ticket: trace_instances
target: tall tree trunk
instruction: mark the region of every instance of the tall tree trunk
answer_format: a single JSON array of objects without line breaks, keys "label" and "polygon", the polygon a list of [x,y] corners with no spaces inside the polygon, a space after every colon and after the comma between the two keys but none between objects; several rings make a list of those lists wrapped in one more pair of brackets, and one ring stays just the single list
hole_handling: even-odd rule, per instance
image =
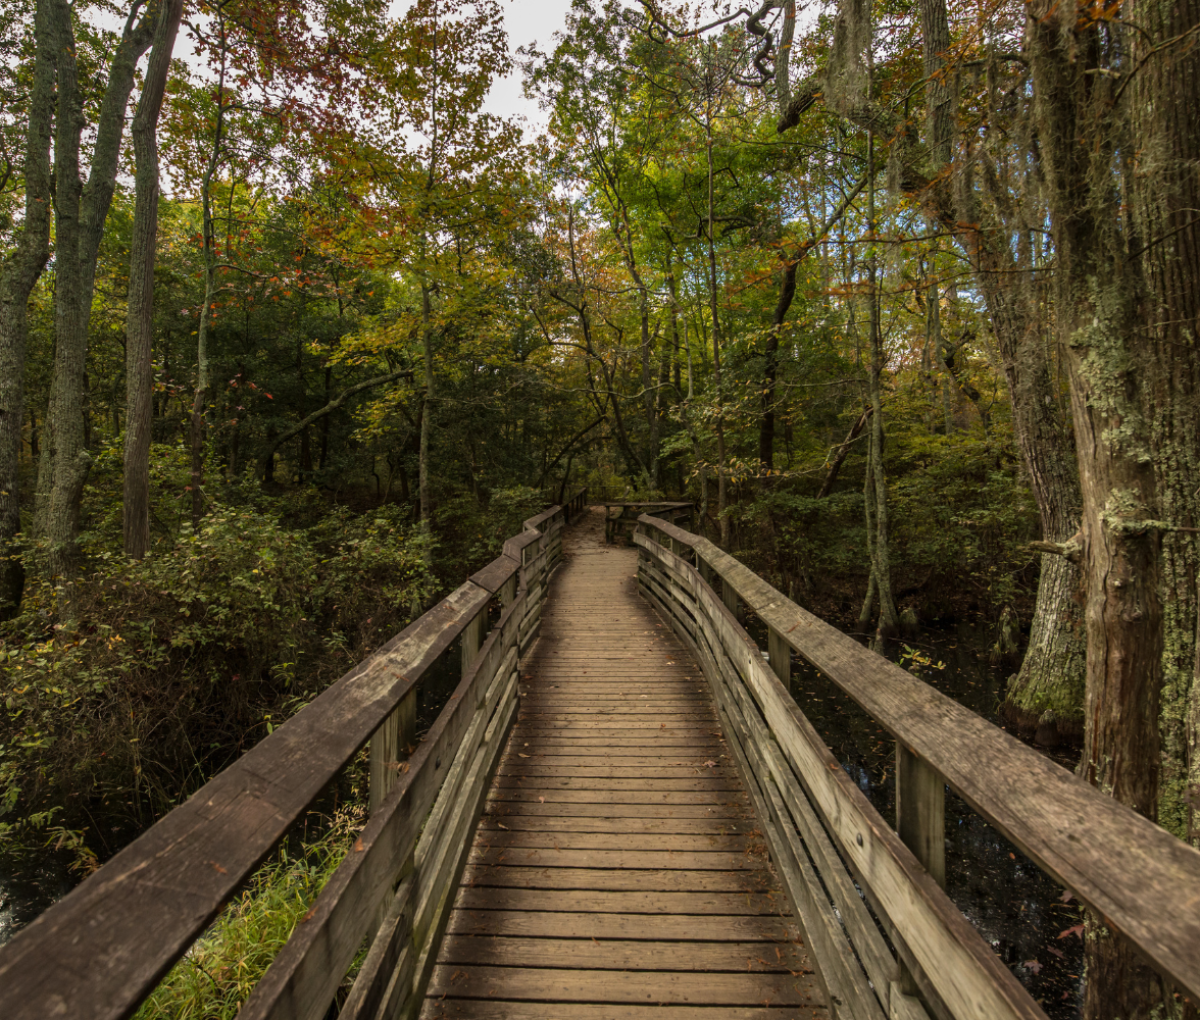
[{"label": "tall tree trunk", "polygon": [[152,419],[153,376],[152,367],[153,301],[153,275],[157,235],[159,184],[157,129],[174,45],[182,15],[183,0],[163,0],[141,95],[130,132],[136,157],[135,204],[132,232],[126,332],[126,428],[124,458],[124,546],[127,556],[143,558],[149,549],[149,471]]},{"label": "tall tree trunk", "polygon": [[[1173,427],[1178,417],[1170,401],[1184,389],[1194,392],[1195,342],[1180,367],[1188,377],[1170,383],[1171,358],[1155,346],[1147,326],[1155,308],[1139,257],[1147,241],[1132,226],[1111,183],[1115,173],[1127,174],[1129,154],[1148,140],[1133,136],[1114,81],[1128,77],[1110,68],[1111,44],[1094,24],[1048,0],[1039,0],[1028,7],[1027,44],[1055,244],[1058,334],[1068,372],[1082,493],[1082,521],[1077,547],[1086,584],[1087,676],[1082,774],[1089,782],[1150,819],[1157,819],[1161,769],[1160,706],[1165,648],[1161,535],[1170,526],[1154,463],[1158,421]],[[1161,980],[1098,915],[1092,914],[1085,929],[1085,1020],[1146,1020],[1162,1011],[1168,994]],[[1161,181],[1145,184],[1147,195],[1162,201]],[[1169,103],[1169,97],[1152,91],[1144,99]],[[1169,126],[1158,137],[1178,142]],[[1158,4],[1146,4],[1146,15],[1159,13]],[[1196,414],[1188,407],[1182,421]]]},{"label": "tall tree trunk", "polygon": [[[1148,390],[1151,451],[1156,474],[1157,517],[1175,529],[1200,526],[1200,327],[1200,232],[1195,211],[1200,208],[1200,184],[1195,173],[1200,160],[1200,128],[1195,117],[1200,99],[1200,55],[1190,41],[1200,23],[1199,0],[1137,0],[1132,14],[1149,35],[1135,39],[1134,65],[1139,71],[1131,86],[1132,136],[1145,145],[1133,184],[1136,230],[1148,293],[1146,330],[1155,368]],[[1200,541],[1195,532],[1164,530],[1161,535],[1160,585],[1164,632],[1160,721],[1163,765],[1160,787],[1159,823],[1195,845],[1200,845],[1200,690],[1197,633],[1200,599],[1197,577],[1200,566]]]},{"label": "tall tree trunk", "polygon": [[[51,0],[37,0],[34,29],[35,59],[29,101],[24,160],[25,206],[23,225],[12,249],[0,267],[0,621],[18,613],[24,588],[24,568],[15,543],[20,531],[20,469],[24,412],[24,382],[29,298],[49,258],[51,198],[50,143],[54,114],[56,65]],[[33,458],[37,459],[37,423],[31,414],[31,443]]]},{"label": "tall tree trunk", "polygon": [[707,169],[707,245],[709,275],[710,309],[712,323],[713,363],[718,409],[715,420],[718,454],[717,474],[719,539],[722,547],[729,548],[729,522],[725,512],[727,508],[727,456],[723,409],[724,394],[721,375],[718,282],[715,248],[713,137],[712,108],[715,101],[715,86],[712,86],[713,94],[709,95],[705,106],[705,126]]},{"label": "tall tree trunk", "polygon": [[[877,641],[893,640],[899,632],[899,622],[893,594],[890,570],[889,520],[886,475],[884,460],[884,439],[882,401],[882,377],[886,361],[880,319],[880,299],[875,251],[873,242],[868,264],[870,315],[869,324],[870,340],[869,393],[872,411],[870,425],[870,475],[874,490],[873,501],[875,516],[874,543],[874,573],[879,603],[879,613],[876,632]],[[875,203],[875,188],[873,180],[869,185],[868,229],[873,238],[876,228]],[[874,164],[872,135],[869,144],[869,165]]]},{"label": "tall tree trunk", "polygon": [[[432,533],[432,503],[430,487],[430,446],[433,423],[434,393],[434,377],[432,343],[431,302],[429,288],[424,282],[422,288],[423,353],[424,391],[421,407],[418,464],[418,483],[419,509],[422,533],[429,537]],[[430,549],[426,555],[432,555]]]},{"label": "tall tree trunk", "polygon": [[783,323],[794,299],[799,261],[788,261],[785,265],[780,285],[779,293],[766,343],[759,435],[759,458],[762,470],[770,472],[774,467],[775,415],[779,341]]},{"label": "tall tree trunk", "polygon": [[114,191],[125,118],[138,60],[149,46],[153,34],[154,12],[145,13],[135,25],[132,13],[114,53],[96,127],[91,166],[86,184],[81,178],[80,149],[85,120],[83,89],[79,80],[71,6],[64,0],[54,0],[51,13],[58,64],[57,118],[55,140],[55,353],[46,431],[45,471],[39,477],[38,531],[48,540],[50,575],[68,579],[76,564],[80,501],[92,461],[85,442],[86,365],[90,314],[99,248]]}]

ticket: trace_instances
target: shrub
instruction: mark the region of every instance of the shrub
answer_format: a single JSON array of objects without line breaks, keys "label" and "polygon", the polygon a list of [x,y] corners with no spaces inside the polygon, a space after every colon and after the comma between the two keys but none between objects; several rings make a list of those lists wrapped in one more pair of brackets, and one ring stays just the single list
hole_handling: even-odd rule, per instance
[{"label": "shrub", "polygon": [[141,828],[209,778],[418,614],[435,587],[422,557],[422,541],[390,506],[359,517],[335,507],[310,527],[289,531],[271,512],[218,506],[205,519],[201,534],[185,533],[172,547],[134,563],[112,553],[95,556],[92,573],[66,590],[43,583],[30,589],[22,615],[0,628],[4,710],[0,717],[0,834],[13,838],[53,820],[76,829],[99,818],[106,824],[92,835],[111,849],[109,832]]}]

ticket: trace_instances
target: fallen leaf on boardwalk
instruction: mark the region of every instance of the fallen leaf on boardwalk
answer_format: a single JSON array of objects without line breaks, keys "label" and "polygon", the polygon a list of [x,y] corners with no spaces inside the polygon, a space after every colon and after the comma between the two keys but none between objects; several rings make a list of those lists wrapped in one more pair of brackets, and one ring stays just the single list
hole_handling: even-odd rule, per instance
[{"label": "fallen leaf on boardwalk", "polygon": [[527,754],[518,752],[518,757],[525,759],[531,758],[532,756]]},{"label": "fallen leaf on boardwalk", "polygon": [[540,803],[544,804],[545,802],[545,797],[543,796],[538,797]]},{"label": "fallen leaf on boardwalk", "polygon": [[1062,939],[1074,934],[1077,935],[1082,941],[1084,927],[1082,923],[1065,930],[1058,935],[1057,938]]},{"label": "fallen leaf on boardwalk", "polygon": [[365,848],[360,836],[356,841],[354,847],[354,852],[363,852]]},{"label": "fallen leaf on boardwalk", "polygon": [[709,760],[703,763],[707,767],[712,768],[717,766],[717,762],[713,760]]},{"label": "fallen leaf on boardwalk", "polygon": [[503,830],[509,831],[507,825],[506,827],[503,823],[497,822],[498,829],[499,828]]}]

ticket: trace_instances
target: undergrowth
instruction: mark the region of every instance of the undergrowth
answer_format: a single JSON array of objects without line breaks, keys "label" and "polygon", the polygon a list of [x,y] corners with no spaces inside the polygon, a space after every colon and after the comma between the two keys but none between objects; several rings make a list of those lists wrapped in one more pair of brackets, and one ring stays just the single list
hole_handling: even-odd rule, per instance
[{"label": "undergrowth", "polygon": [[257,870],[237,899],[233,900],[183,958],[171,970],[135,1015],[136,1020],[232,1020],[262,975],[314,903],[319,893],[345,856],[362,824],[361,811],[345,810],[335,815],[327,831],[319,839],[302,844],[295,854],[283,848],[275,858]]},{"label": "undergrowth", "polygon": [[[199,534],[184,533],[174,544],[135,563],[109,552],[93,555],[89,574],[66,589],[44,581],[30,585],[21,616],[0,626],[3,706],[0,712],[0,837],[11,844],[38,845],[50,829],[87,832],[87,843],[104,856],[194,790],[418,615],[438,585],[425,563],[423,539],[411,528],[406,507],[385,506],[361,516],[335,506],[310,513],[303,504],[318,497],[299,495],[268,508],[213,506]],[[287,528],[281,520],[307,516],[316,523]]]}]

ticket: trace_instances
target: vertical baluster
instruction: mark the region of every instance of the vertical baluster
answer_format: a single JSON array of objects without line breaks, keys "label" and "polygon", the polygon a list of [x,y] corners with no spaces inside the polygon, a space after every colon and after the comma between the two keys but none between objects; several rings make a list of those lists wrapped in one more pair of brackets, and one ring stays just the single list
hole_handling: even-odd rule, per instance
[{"label": "vertical baluster", "polygon": [[[901,743],[897,741],[896,802],[897,831],[901,839],[939,885],[945,889],[944,781],[940,774]],[[919,987],[907,966],[902,961],[899,966],[899,991],[905,995],[916,995]]]},{"label": "vertical baluster", "polygon": [[722,600],[733,616],[740,622],[741,618],[740,601],[737,593],[733,586],[726,580],[722,577],[721,582],[721,588]]},{"label": "vertical baluster", "polygon": [[769,628],[768,647],[768,652],[770,664],[773,671],[790,693],[794,693],[791,670],[791,648],[782,635],[773,628]]},{"label": "vertical baluster", "polygon": [[369,753],[369,808],[374,811],[394,785],[398,774],[397,764],[410,754],[416,743],[416,713],[418,686],[414,684],[400,702],[379,727],[370,740]]},{"label": "vertical baluster", "polygon": [[486,603],[472,620],[468,623],[461,636],[461,676],[465,678],[472,664],[476,658],[488,630],[488,607]]}]

